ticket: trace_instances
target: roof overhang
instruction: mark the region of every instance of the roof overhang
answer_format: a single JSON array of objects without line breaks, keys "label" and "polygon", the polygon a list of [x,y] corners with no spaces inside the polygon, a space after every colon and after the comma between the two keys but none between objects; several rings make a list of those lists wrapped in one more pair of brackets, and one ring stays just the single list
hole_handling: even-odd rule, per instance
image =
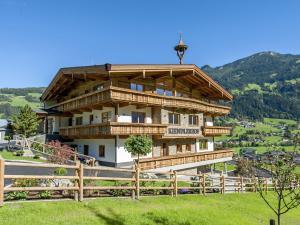
[{"label": "roof overhang", "polygon": [[145,78],[149,76],[159,77],[166,76],[170,76],[175,78],[179,78],[189,83],[193,84],[193,88],[201,90],[208,98],[232,101],[233,96],[209,76],[203,72],[200,68],[193,64],[105,64],[103,65],[63,68],[59,70],[54,78],[41,97],[42,101],[48,100],[61,93],[68,87],[72,87],[75,82],[85,81],[106,80],[110,79],[112,77],[117,77],[128,76]]}]

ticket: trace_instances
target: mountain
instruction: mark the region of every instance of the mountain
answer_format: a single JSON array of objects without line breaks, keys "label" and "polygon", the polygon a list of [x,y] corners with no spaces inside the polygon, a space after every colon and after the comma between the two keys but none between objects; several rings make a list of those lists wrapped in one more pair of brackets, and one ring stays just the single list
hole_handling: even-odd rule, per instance
[{"label": "mountain", "polygon": [[20,107],[21,107],[27,104],[31,106],[33,108],[37,108],[41,106],[39,99],[42,93],[45,89],[46,88],[40,87],[33,87],[31,88],[0,88],[0,119],[3,118],[7,119],[8,118],[19,111]]},{"label": "mountain", "polygon": [[241,119],[245,118],[259,120],[265,117],[292,119],[300,120],[300,55],[284,54],[273,52],[261,52],[225,65],[213,68],[208,65],[203,66],[201,69],[211,76],[234,95],[233,107],[230,116]]}]

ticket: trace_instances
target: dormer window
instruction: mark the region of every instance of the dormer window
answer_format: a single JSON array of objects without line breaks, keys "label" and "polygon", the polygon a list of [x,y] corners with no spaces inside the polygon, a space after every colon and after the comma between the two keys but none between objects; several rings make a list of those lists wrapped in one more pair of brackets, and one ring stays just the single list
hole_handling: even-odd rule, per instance
[{"label": "dormer window", "polygon": [[130,83],[130,89],[136,91],[141,91],[141,93],[144,89],[143,85],[142,84]]}]

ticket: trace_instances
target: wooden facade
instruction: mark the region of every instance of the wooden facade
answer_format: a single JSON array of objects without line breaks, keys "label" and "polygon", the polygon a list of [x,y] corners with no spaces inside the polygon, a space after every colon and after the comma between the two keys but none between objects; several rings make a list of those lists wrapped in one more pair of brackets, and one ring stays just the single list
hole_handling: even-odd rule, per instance
[{"label": "wooden facade", "polygon": [[139,164],[141,169],[144,170],[156,169],[157,168],[166,167],[184,164],[193,163],[204,161],[219,159],[224,158],[230,158],[234,155],[232,150],[220,150],[218,151],[208,152],[183,154],[172,156],[156,157],[140,159],[140,163]]},{"label": "wooden facade", "polygon": [[68,127],[64,127],[60,128],[60,135],[70,138],[83,138],[85,139],[100,138],[104,136],[123,135],[127,135],[125,136],[137,134],[156,135],[163,135],[166,131],[167,125],[157,124],[140,124],[112,122],[107,122],[107,123],[87,125],[74,126]]},{"label": "wooden facade", "polygon": [[231,131],[231,127],[214,126],[207,126],[203,127],[203,135],[206,136],[217,136],[226,135],[230,135]]}]

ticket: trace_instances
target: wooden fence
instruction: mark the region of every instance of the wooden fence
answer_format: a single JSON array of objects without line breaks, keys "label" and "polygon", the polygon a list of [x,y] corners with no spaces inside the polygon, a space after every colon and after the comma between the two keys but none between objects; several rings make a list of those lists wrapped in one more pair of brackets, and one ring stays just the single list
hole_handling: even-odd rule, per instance
[{"label": "wooden fence", "polygon": [[[91,167],[85,166],[79,162],[74,165],[60,165],[40,163],[32,163],[8,162],[0,158],[0,206],[3,206],[4,201],[9,193],[23,192],[27,193],[31,193],[63,191],[68,192],[68,197],[72,197],[76,200],[81,201],[86,197],[105,196],[130,196],[137,199],[142,195],[154,195],[167,194],[173,196],[180,194],[191,193],[204,195],[216,192],[223,194],[236,192],[240,193],[247,192],[256,192],[258,188],[258,179],[254,178],[219,176],[209,176],[205,174],[193,174],[182,173],[174,171],[164,172],[148,172],[142,171],[138,168],[128,169],[124,169],[104,167]],[[29,186],[19,186],[15,183],[19,180],[68,180],[70,185],[47,186],[43,185]],[[32,168],[41,172],[44,168],[46,175],[38,175],[16,174],[5,174],[9,167]],[[263,184],[263,187],[266,192],[274,189],[274,182],[268,179],[260,180]],[[60,176],[58,175],[49,175],[49,171],[58,168],[62,168],[66,169],[68,174]],[[294,181],[294,187],[300,187],[300,181]]]}]

